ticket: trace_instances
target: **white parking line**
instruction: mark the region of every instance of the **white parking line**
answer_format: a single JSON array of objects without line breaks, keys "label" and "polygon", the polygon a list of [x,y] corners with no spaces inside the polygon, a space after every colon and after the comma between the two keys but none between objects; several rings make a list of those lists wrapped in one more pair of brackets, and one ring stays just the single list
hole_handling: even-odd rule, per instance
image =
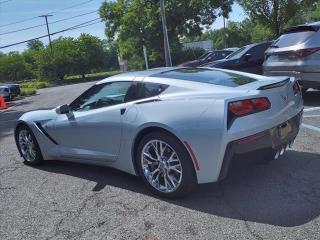
[{"label": "white parking line", "polygon": [[301,127],[305,128],[319,132],[320,132],[320,128],[310,125],[302,123],[301,126]]},{"label": "white parking line", "polygon": [[308,108],[304,109],[304,112],[309,112],[313,111],[320,110],[320,107],[310,107],[312,108]]},{"label": "white parking line", "polygon": [[320,117],[320,115],[304,115],[303,118],[313,118]]}]

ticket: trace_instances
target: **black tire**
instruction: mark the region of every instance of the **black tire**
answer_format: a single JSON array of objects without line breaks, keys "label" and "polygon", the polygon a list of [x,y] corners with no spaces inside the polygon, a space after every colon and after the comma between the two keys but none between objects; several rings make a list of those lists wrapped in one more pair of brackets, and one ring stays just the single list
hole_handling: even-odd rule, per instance
[{"label": "black tire", "polygon": [[[16,129],[15,134],[15,138],[20,155],[22,156],[24,160],[24,164],[31,166],[33,166],[41,164],[43,161],[43,159],[40,148],[36,139],[32,131],[28,126],[24,125],[21,125]],[[30,135],[34,144],[34,148],[36,156],[34,160],[28,160],[23,154],[21,147],[19,143],[19,135],[22,130],[23,132],[23,130],[28,132]]]},{"label": "black tire", "polygon": [[[193,163],[191,158],[188,152],[184,146],[177,138],[170,134],[165,132],[157,131],[156,132],[152,132],[144,136],[139,143],[137,151],[137,155],[135,157],[136,162],[137,160],[137,165],[139,174],[150,191],[156,195],[167,198],[174,198],[183,196],[190,192],[194,189],[197,184],[196,175]],[[168,144],[176,153],[180,161],[182,169],[182,175],[180,184],[177,189],[171,192],[163,192],[157,189],[150,184],[143,172],[143,169],[141,161],[142,150],[147,143],[153,140],[159,140],[164,142]]]}]

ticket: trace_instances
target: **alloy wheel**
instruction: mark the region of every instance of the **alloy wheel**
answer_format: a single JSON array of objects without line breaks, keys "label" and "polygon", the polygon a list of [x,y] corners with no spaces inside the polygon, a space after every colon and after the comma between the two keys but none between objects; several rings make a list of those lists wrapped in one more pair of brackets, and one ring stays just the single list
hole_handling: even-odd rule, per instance
[{"label": "alloy wheel", "polygon": [[19,133],[18,137],[18,141],[21,152],[26,161],[30,162],[34,162],[35,161],[37,156],[36,147],[31,134],[28,130],[24,129],[22,129]]},{"label": "alloy wheel", "polygon": [[163,141],[159,140],[151,140],[143,147],[141,155],[141,163],[143,170],[144,175],[149,183],[157,190],[166,193],[174,192],[178,188],[181,183],[182,179],[182,167],[181,162],[177,154],[173,148],[167,143]]}]

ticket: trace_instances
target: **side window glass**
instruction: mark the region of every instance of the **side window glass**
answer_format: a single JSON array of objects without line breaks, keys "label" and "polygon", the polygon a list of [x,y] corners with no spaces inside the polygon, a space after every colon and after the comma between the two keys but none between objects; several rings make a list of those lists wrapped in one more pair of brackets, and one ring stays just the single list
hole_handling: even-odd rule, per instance
[{"label": "side window glass", "polygon": [[128,90],[127,95],[125,99],[125,102],[129,102],[132,101],[139,100],[156,96],[163,92],[168,86],[169,85],[156,83],[146,82],[135,82],[137,83],[133,83]]},{"label": "side window glass", "polygon": [[110,82],[112,83],[107,83],[95,85],[86,91],[81,95],[75,101],[70,104],[71,111],[86,111],[115,105],[120,104],[125,102],[125,97],[130,86],[132,82]]},{"label": "side window glass", "polygon": [[148,98],[153,97],[158,95],[168,88],[168,85],[164,84],[160,84],[156,83],[147,82],[145,83],[141,83],[141,87],[140,92],[141,99],[146,98]]},{"label": "side window glass", "polygon": [[252,56],[252,60],[256,60],[263,59],[264,57],[264,52],[265,52],[267,48],[266,46],[268,45],[263,44],[261,45],[259,45],[254,47],[250,50],[247,52],[250,53]]}]

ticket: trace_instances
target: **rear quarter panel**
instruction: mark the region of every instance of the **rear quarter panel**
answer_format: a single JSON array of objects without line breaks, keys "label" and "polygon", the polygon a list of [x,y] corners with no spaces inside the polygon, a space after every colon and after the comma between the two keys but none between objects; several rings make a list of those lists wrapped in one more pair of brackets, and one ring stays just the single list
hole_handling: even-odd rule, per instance
[{"label": "rear quarter panel", "polygon": [[[202,99],[181,99],[179,100],[167,100],[141,104],[130,104],[127,108],[127,112],[123,127],[123,140],[120,152],[121,154],[119,159],[131,159],[132,154],[131,150],[137,135],[140,131],[148,127],[156,126],[165,129],[175,135],[182,143],[186,141],[191,147],[196,156],[200,166],[200,170],[196,171],[198,183],[212,182],[218,179],[220,167],[222,163],[222,158],[225,150],[221,148],[223,139],[224,113],[224,100]],[[123,164],[119,162],[117,164]]]}]

